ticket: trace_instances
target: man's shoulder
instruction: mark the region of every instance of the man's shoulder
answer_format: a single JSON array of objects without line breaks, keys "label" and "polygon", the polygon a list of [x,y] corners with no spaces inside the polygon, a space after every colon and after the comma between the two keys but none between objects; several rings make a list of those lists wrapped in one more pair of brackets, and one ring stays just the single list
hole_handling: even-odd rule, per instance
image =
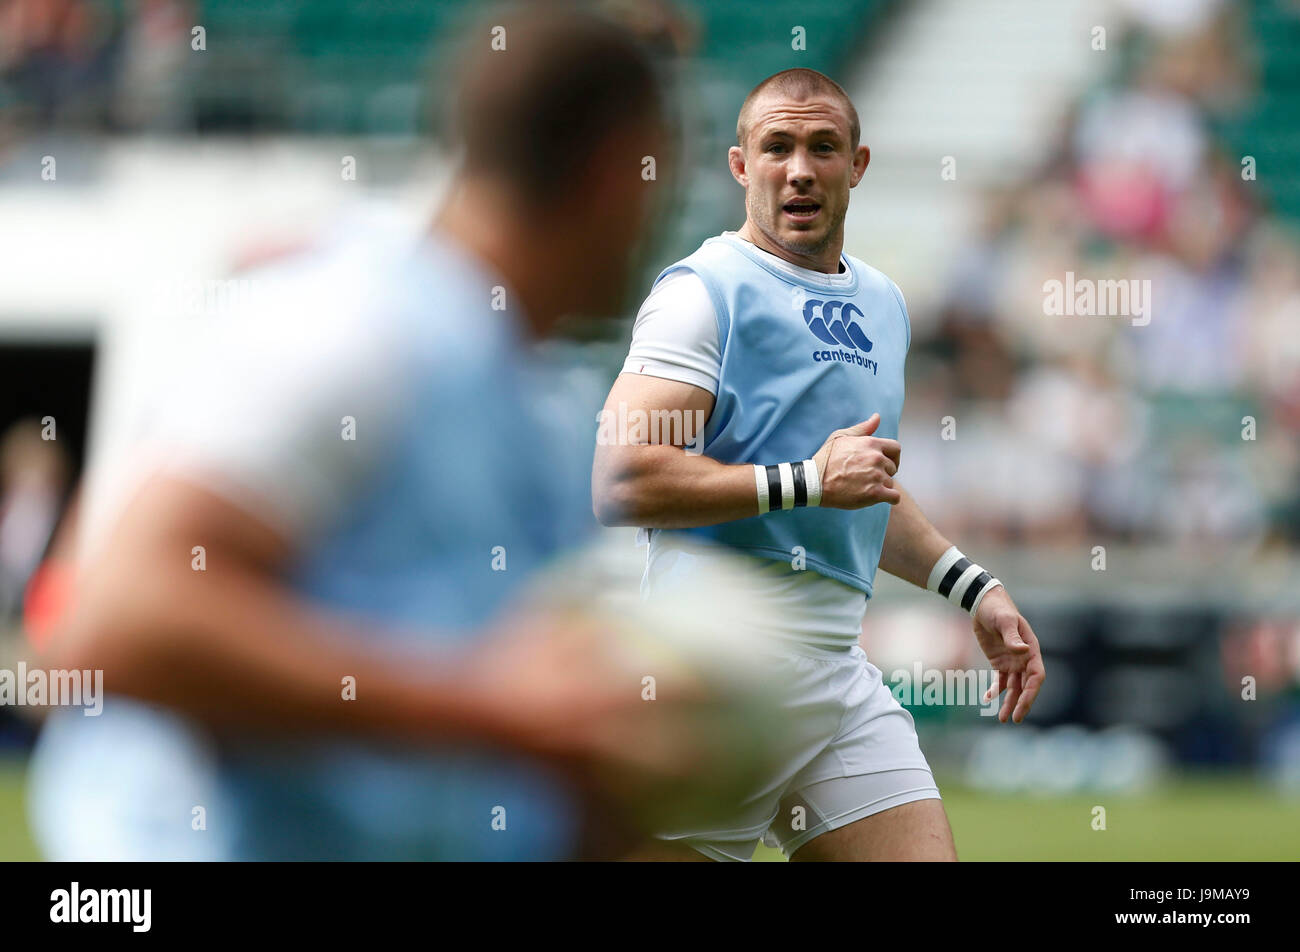
[{"label": "man's shoulder", "polygon": [[881,270],[846,252],[844,256],[856,271],[863,286],[869,288],[884,291],[901,296],[901,291],[897,283]]},{"label": "man's shoulder", "polygon": [[495,376],[507,372],[499,358],[515,345],[500,309],[518,304],[481,273],[466,266],[464,253],[444,242],[436,242],[405,229],[372,229],[348,234],[334,228],[295,253],[264,262],[238,276],[242,295],[221,321],[198,322],[178,344],[177,365],[189,368],[238,366],[251,387],[283,388],[298,381],[317,380],[322,391],[340,391],[358,381],[376,387],[453,385],[473,376]]},{"label": "man's shoulder", "polygon": [[738,259],[745,260],[742,252],[737,248],[722,234],[706,238],[696,250],[664,268],[660,275],[661,278],[673,272],[685,270],[700,272],[706,272],[728,263],[735,263]]},{"label": "man's shoulder", "polygon": [[883,272],[861,260],[846,253],[845,257],[856,270],[859,276],[860,287],[895,305],[906,330],[906,347],[910,349],[911,339],[911,321],[903,294],[897,283]]}]

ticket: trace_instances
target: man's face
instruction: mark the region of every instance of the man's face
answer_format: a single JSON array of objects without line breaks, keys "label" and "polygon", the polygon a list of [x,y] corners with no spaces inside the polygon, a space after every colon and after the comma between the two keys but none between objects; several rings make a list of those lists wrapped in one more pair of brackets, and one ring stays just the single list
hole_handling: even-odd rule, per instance
[{"label": "man's face", "polygon": [[850,189],[860,181],[869,160],[869,150],[864,146],[852,149],[850,119],[842,103],[826,96],[797,101],[776,93],[762,95],[752,103],[745,143],[730,150],[729,161],[734,178],[746,189],[747,218],[770,242],[796,256],[816,258],[837,242],[841,245]]}]

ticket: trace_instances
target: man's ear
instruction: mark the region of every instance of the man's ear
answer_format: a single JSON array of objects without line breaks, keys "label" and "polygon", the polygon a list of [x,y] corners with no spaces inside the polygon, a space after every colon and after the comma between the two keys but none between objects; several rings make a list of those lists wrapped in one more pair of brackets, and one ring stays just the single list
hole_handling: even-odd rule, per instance
[{"label": "man's ear", "polygon": [[731,146],[728,152],[728,160],[729,168],[734,179],[744,188],[748,188],[748,177],[746,169],[745,155],[743,149],[738,146]]},{"label": "man's ear", "polygon": [[855,152],[853,158],[853,171],[851,176],[850,185],[851,188],[856,186],[864,175],[870,160],[870,149],[865,145],[860,145]]}]

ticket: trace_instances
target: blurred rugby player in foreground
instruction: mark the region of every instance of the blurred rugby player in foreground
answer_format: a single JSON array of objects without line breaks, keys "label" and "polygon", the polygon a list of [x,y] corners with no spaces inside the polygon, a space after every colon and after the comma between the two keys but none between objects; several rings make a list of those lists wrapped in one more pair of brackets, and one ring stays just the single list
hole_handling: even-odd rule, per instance
[{"label": "blurred rugby player in foreground", "polygon": [[501,14],[509,49],[492,52],[486,27],[464,76],[455,120],[465,158],[433,227],[421,238],[351,230],[258,275],[256,305],[177,364],[174,381],[155,395],[138,427],[129,471],[95,473],[88,485],[72,611],[49,641],[52,666],[103,669],[109,697],[100,718],[65,709],[49,717],[32,764],[31,810],[40,845],[50,859],[542,859],[574,856],[585,833],[570,777],[673,776],[698,753],[690,736],[662,733],[662,716],[596,628],[562,616],[500,615],[534,571],[593,527],[587,456],[542,414],[533,347],[567,313],[609,314],[622,302],[633,246],[650,228],[653,187],[640,177],[644,155],[665,156],[665,105],[649,60],[623,29],[590,16],[547,11]]},{"label": "blurred rugby player in foreground", "polygon": [[842,88],[815,70],[792,69],[771,76],[752,91],[740,111],[729,170],[745,191],[747,217],[742,229],[708,239],[696,253],[664,269],[638,314],[628,358],[607,399],[606,414],[672,415],[708,420],[695,452],[671,440],[599,441],[593,476],[593,504],[602,521],[651,529],[644,587],[650,599],[671,599],[673,587],[714,558],[705,543],[751,557],[752,591],[778,600],[799,620],[785,631],[777,617],[767,627],[785,643],[771,660],[786,686],[789,731],[769,741],[782,765],[737,801],[725,823],[696,822],[661,831],[663,841],[637,853],[645,858],[748,859],[764,837],[798,860],[956,859],[952,834],[912,721],[857,643],[877,567],[937,592],[973,615],[974,634],[999,679],[986,700],[1006,691],[999,718],[1022,721],[1045,679],[1036,636],[1000,583],[942,537],[896,480],[909,320],[899,289],[885,275],[842,251],[849,194],[865,174],[870,150],[859,142],[858,114]]}]

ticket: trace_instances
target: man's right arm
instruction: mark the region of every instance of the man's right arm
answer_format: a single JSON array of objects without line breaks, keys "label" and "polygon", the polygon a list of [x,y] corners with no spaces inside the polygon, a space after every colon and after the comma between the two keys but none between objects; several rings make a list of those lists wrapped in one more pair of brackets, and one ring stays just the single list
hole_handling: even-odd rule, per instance
[{"label": "man's right arm", "polygon": [[[670,529],[703,526],[752,517],[760,512],[753,464],[724,464],[705,455],[686,451],[686,442],[691,436],[683,425],[677,432],[665,427],[676,442],[638,441],[598,440],[593,467],[593,511],[603,525]],[[893,483],[901,450],[897,441],[872,437],[880,418],[876,415],[850,428],[832,432],[814,456],[823,488],[822,507],[856,509],[882,502],[895,504],[902,498]],[[604,407],[605,419],[635,419],[634,412],[645,414],[644,419],[671,418],[678,412],[683,420],[708,419],[715,399],[707,390],[688,384],[638,373],[623,373],[617,378]]]},{"label": "man's right arm", "polygon": [[[604,525],[632,525],[653,528],[680,528],[705,525],[748,518],[759,513],[752,465],[727,465],[702,454],[686,451],[685,442],[691,435],[702,440],[702,435],[687,433],[684,425],[679,432],[664,434],[678,439],[672,443],[598,441],[593,468],[593,510]],[[690,384],[642,374],[621,373],[614,383],[603,411],[608,419],[644,414],[643,419],[651,419],[656,413],[679,411],[683,420],[708,419],[715,401],[711,392]]]},{"label": "man's right arm", "polygon": [[[360,634],[365,622],[320,611],[291,592],[279,578],[291,546],[267,522],[196,483],[160,474],[145,480],[91,560],[79,567],[74,606],[49,640],[50,663],[60,668],[102,670],[106,690],[171,707],[213,727],[282,732],[338,732],[417,741],[460,739],[506,741],[506,726],[468,659],[454,655],[414,658],[383,654],[377,641]],[[191,547],[203,544],[206,567],[198,572],[191,566]],[[344,700],[345,677],[355,678],[355,700]]]}]

